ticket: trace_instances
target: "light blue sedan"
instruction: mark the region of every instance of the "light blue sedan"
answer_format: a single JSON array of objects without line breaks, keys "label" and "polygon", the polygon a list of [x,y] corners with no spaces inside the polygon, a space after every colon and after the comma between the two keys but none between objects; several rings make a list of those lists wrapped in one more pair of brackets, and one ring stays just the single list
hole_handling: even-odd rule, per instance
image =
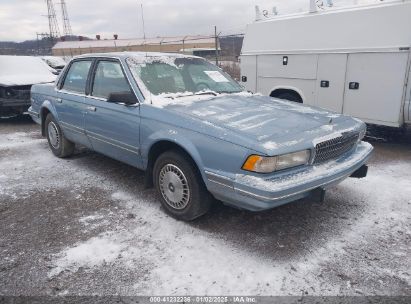
[{"label": "light blue sedan", "polygon": [[30,114],[35,121],[41,125],[42,134],[47,137],[51,151],[58,157],[68,157],[73,153],[76,143],[145,171],[146,185],[155,187],[165,210],[177,219],[190,221],[206,213],[215,198],[234,207],[255,211],[265,210],[309,196],[323,200],[325,188],[340,182],[350,176],[360,178],[367,175],[366,163],[373,150],[371,145],[362,141],[366,130],[365,124],[353,118],[302,105],[244,92],[242,87],[217,67],[198,57],[155,53],[112,53],[83,55],[74,59],[66,66],[55,84],[34,85],[32,89]]}]

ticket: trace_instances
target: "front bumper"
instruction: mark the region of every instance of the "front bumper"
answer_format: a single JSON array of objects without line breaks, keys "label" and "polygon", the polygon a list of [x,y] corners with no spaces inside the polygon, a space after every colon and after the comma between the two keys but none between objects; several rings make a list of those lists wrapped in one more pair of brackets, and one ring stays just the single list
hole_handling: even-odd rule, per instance
[{"label": "front bumper", "polygon": [[40,114],[38,112],[34,111],[33,107],[31,106],[28,110],[29,115],[30,115],[34,122],[38,123],[36,124],[41,124]]},{"label": "front bumper", "polygon": [[311,195],[318,188],[326,189],[331,186],[337,184],[351,175],[362,167],[369,159],[374,148],[368,143],[360,142],[355,149],[338,159],[319,165],[305,167],[289,172],[278,173],[269,177],[263,176],[244,174],[229,177],[217,171],[215,172],[207,171],[206,174],[208,181],[207,185],[211,193],[218,199],[230,205],[253,211],[259,211],[273,208]]}]

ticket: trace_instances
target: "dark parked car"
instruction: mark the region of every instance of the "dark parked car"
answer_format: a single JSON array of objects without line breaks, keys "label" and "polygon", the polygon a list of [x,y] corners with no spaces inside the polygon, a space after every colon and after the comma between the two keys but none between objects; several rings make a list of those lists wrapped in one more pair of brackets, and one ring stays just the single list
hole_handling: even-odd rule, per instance
[{"label": "dark parked car", "polygon": [[30,106],[30,89],[33,84],[47,83],[55,81],[56,77],[52,72],[51,68],[39,58],[26,56],[0,56],[0,117],[16,115],[26,112]]}]

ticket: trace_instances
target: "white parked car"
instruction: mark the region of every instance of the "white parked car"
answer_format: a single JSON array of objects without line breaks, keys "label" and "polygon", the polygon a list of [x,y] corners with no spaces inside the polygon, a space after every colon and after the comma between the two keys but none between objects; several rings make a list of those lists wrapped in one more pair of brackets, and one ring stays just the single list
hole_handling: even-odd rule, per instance
[{"label": "white parked car", "polygon": [[48,65],[53,69],[59,73],[63,70],[67,63],[64,58],[56,56],[42,56],[41,59]]}]

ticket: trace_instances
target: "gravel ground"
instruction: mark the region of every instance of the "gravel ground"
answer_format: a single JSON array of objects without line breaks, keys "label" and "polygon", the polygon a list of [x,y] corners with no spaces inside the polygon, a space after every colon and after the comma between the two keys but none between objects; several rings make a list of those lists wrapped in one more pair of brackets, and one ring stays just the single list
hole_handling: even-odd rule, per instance
[{"label": "gravel ground", "polygon": [[143,172],[84,149],[78,150],[74,157],[64,160],[55,158],[49,150],[46,140],[41,137],[39,127],[26,118],[0,120],[0,295],[222,295],[411,295],[410,261],[411,229],[410,213],[411,195],[411,144],[375,143],[376,151],[370,166],[369,176],[363,180],[349,179],[327,192],[326,202],[319,203],[303,200],[266,212],[254,213],[236,210],[217,203],[210,214],[192,223],[179,222],[167,216],[162,210],[153,190],[143,188]]}]

